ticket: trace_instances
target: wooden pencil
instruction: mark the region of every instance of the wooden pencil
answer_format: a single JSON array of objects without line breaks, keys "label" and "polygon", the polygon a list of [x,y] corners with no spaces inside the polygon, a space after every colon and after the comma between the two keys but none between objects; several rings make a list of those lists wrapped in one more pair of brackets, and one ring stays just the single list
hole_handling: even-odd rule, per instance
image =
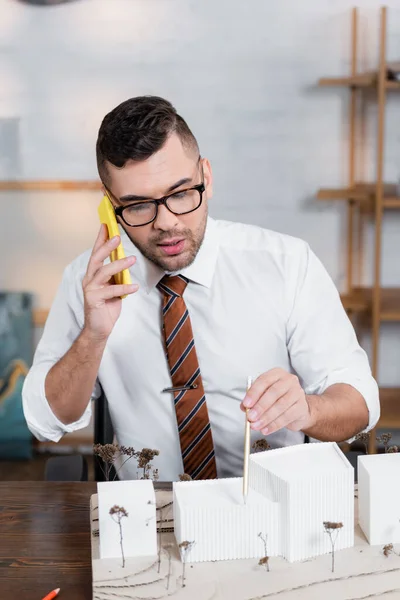
[{"label": "wooden pencil", "polygon": [[[243,493],[244,503],[246,504],[248,492],[248,471],[249,467],[250,445],[250,423],[248,419],[248,409],[246,409],[245,414],[245,425],[244,448],[244,454],[243,477]],[[247,384],[247,390],[251,387],[252,383],[252,377],[248,375]]]}]

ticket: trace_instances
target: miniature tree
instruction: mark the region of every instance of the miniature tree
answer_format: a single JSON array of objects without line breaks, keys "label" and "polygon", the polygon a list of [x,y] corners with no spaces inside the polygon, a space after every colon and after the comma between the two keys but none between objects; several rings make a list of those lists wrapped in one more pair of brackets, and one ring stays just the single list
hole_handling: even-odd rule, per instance
[{"label": "miniature tree", "polygon": [[377,437],[376,440],[378,443],[382,443],[383,444],[385,453],[387,453],[389,448],[389,443],[392,437],[392,434],[390,433],[383,433],[382,435]]},{"label": "miniature tree", "polygon": [[386,544],[383,548],[383,553],[385,557],[388,557],[390,553],[393,553],[394,551],[393,545],[391,542],[390,544]]},{"label": "miniature tree", "polygon": [[121,445],[119,447],[121,454],[127,457],[122,463],[116,472],[116,476],[117,475],[120,469],[124,466],[126,462],[132,458],[137,456],[138,453],[132,448],[134,447],[128,447]]},{"label": "miniature tree", "polygon": [[112,519],[117,523],[119,527],[120,539],[120,543],[122,558],[122,567],[125,568],[125,559],[123,547],[123,541],[122,524],[121,522],[123,517],[128,517],[128,514],[124,507],[119,506],[115,505],[110,509],[109,513]]},{"label": "miniature tree", "polygon": [[184,473],[179,475],[179,480],[182,481],[192,481],[192,477],[188,474]]},{"label": "miniature tree", "polygon": [[251,447],[255,451],[253,452],[258,452],[268,450],[272,447],[270,445],[265,438],[262,438],[255,441],[254,442]]},{"label": "miniature tree", "polygon": [[182,564],[182,587],[185,587],[185,569],[187,557],[194,543],[194,541],[191,542],[187,541],[183,541],[178,546],[181,558]]},{"label": "miniature tree", "polygon": [[260,538],[264,545],[264,555],[265,556],[260,559],[258,564],[261,565],[259,566],[264,565],[267,571],[269,571],[269,559],[267,549],[267,534],[264,535],[260,532],[258,535],[259,539]]},{"label": "miniature tree", "polygon": [[[141,451],[136,454],[139,469],[143,469],[143,471],[141,479],[150,479],[150,472],[152,468],[151,462],[154,458],[154,457],[159,455],[159,450],[156,450],[147,448],[143,448]],[[157,474],[158,476],[158,469]]]},{"label": "miniature tree", "polygon": [[[137,454],[132,447],[127,447],[116,444],[96,444],[92,446],[94,454],[101,459],[100,466],[106,481],[110,481],[110,476],[113,466],[115,470],[114,480],[116,477],[121,467],[129,460]],[[123,456],[127,457],[117,469],[115,469],[115,463]]]},{"label": "miniature tree", "polygon": [[368,454],[369,442],[370,437],[370,433],[366,432],[363,432],[356,435],[354,441],[358,441],[362,443],[363,444],[365,449],[365,453]]},{"label": "miniature tree", "polygon": [[326,533],[328,533],[331,542],[332,550],[332,572],[334,572],[334,547],[340,530],[343,526],[343,523],[339,522],[332,522],[328,521],[323,523]]}]

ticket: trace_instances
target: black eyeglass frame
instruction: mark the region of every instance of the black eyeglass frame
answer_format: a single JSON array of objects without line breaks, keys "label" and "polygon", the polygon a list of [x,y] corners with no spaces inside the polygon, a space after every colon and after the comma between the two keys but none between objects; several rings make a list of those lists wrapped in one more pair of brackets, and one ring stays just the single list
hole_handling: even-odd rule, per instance
[{"label": "black eyeglass frame", "polygon": [[[115,206],[111,200],[114,196],[103,183],[105,189],[116,215],[119,216],[128,227],[139,227],[147,225],[155,221],[158,215],[158,205],[164,205],[172,214],[181,215],[188,214],[197,210],[202,205],[203,194],[205,190],[204,181],[199,184],[194,186],[173,192],[172,193],[158,199],[147,200],[143,201],[138,201],[122,206]],[[123,215],[123,211],[132,206],[136,206],[140,204],[152,204],[156,206],[156,209],[154,218],[147,222],[139,225],[133,225],[127,222]],[[181,193],[191,191],[194,190],[198,191],[200,198],[199,204],[193,209],[183,212],[178,212],[174,211],[168,206],[167,202],[169,198]]]}]

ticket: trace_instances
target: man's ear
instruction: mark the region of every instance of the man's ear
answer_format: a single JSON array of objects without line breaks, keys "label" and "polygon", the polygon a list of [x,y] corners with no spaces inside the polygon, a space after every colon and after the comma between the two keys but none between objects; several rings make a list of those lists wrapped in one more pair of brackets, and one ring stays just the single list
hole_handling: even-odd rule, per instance
[{"label": "man's ear", "polygon": [[212,198],[213,192],[213,180],[212,169],[209,161],[207,158],[203,158],[202,161],[202,166],[204,177],[204,181],[205,189],[207,197],[208,200]]}]

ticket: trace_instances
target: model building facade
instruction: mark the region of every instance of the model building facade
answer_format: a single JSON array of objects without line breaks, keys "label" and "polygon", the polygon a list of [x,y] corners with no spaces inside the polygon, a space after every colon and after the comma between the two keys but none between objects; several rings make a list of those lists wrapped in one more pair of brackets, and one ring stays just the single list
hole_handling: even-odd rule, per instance
[{"label": "model building facade", "polygon": [[344,523],[336,539],[335,550],[351,547],[354,542],[354,470],[336,443],[314,443],[282,448],[251,455],[249,469],[249,494],[245,505],[242,498],[242,478],[174,483],[174,525],[177,542],[188,541],[193,543],[187,557],[188,562],[261,557],[265,555],[265,548],[259,534],[266,538],[268,556],[282,556],[291,562],[331,552],[332,546],[323,524],[327,521]]},{"label": "model building facade", "polygon": [[386,453],[358,457],[358,493],[359,523],[370,545],[394,543],[400,543],[400,533],[399,486],[400,453]]}]

